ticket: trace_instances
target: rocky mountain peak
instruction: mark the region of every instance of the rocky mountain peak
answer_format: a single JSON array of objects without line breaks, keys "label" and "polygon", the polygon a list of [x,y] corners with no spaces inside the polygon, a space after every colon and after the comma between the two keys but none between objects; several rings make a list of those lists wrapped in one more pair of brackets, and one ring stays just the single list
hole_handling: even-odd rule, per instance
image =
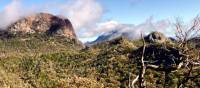
[{"label": "rocky mountain peak", "polygon": [[15,34],[20,33],[26,34],[27,32],[27,34],[38,33],[45,33],[55,36],[64,36],[72,39],[76,39],[76,35],[73,27],[71,23],[68,19],[64,18],[63,18],[46,13],[37,13],[39,14],[35,14],[24,18],[19,20],[8,27],[8,29],[7,29],[9,33]]}]

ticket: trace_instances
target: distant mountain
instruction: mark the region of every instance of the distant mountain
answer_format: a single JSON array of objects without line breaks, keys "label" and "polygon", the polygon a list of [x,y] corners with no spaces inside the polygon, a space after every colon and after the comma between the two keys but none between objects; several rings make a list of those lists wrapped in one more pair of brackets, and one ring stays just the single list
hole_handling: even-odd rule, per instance
[{"label": "distant mountain", "polygon": [[16,40],[20,39],[23,40],[27,40],[34,41],[34,39],[40,39],[45,40],[54,39],[58,42],[56,43],[67,43],[64,45],[77,45],[78,47],[80,46],[81,48],[84,47],[84,46],[81,41],[79,41],[75,33],[72,23],[66,18],[61,17],[59,16],[55,16],[51,14],[45,13],[38,13],[22,18],[15,22],[10,25],[5,29],[0,29],[0,40],[16,39]]},{"label": "distant mountain", "polygon": [[111,41],[111,40],[119,37],[123,37],[129,39],[128,35],[129,34],[125,32],[121,32],[117,30],[112,30],[114,31],[111,31],[107,33],[105,33],[101,35],[95,40],[91,42],[87,42],[86,45],[90,46],[91,45],[103,42],[107,41]]},{"label": "distant mountain", "polygon": [[10,25],[7,29],[7,31],[11,34],[26,34],[43,33],[47,33],[49,35],[63,36],[67,37],[71,39],[75,39],[77,38],[72,25],[70,21],[66,18],[64,18],[56,16],[46,13],[38,13],[40,14],[35,14],[21,19]]}]

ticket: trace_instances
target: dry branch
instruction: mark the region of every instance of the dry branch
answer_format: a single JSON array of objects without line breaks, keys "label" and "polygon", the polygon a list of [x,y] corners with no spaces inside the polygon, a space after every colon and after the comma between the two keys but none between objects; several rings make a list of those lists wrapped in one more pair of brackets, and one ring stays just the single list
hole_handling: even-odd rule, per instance
[{"label": "dry branch", "polygon": [[143,50],[141,60],[141,67],[139,77],[139,84],[140,82],[139,87],[142,88],[146,88],[144,77],[146,69],[146,66],[144,62],[144,57],[146,45],[143,35],[141,33],[141,37],[143,41]]}]

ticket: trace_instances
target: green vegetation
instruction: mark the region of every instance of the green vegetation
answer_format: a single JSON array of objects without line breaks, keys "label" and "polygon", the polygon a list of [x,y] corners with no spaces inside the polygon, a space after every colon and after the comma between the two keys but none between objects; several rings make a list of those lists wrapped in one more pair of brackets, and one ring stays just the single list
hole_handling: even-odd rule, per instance
[{"label": "green vegetation", "polygon": [[[17,37],[5,40],[0,40],[0,88],[8,88],[6,87],[14,88],[80,88],[105,88],[103,87],[116,88],[120,87],[122,88],[126,88],[129,86],[130,80],[132,80],[138,75],[140,67],[139,63],[141,55],[136,56],[136,52],[142,52],[139,47],[142,47],[142,40],[130,41],[123,38],[119,38],[112,41],[101,43],[88,48],[81,49],[81,45],[72,40],[66,38],[56,37],[51,37],[44,35],[37,35],[30,35],[21,37]],[[181,80],[185,80],[184,76],[188,71],[188,69],[182,68],[180,69],[166,74],[162,71],[159,71],[151,69],[147,69],[145,76],[146,84],[148,88],[162,88],[165,82],[167,87],[172,88],[178,87],[176,86]],[[185,83],[184,87],[192,87],[192,88],[200,86],[200,78],[197,77],[192,79]],[[200,67],[195,67],[191,75],[191,76],[195,75],[200,74]],[[150,52],[147,57],[154,59],[156,59]],[[155,45],[156,47],[165,48],[166,45]],[[168,45],[167,46],[172,46],[178,48],[176,44]],[[153,45],[149,43],[147,47]],[[159,51],[154,54],[158,55]],[[165,81],[165,76],[168,81]]]}]

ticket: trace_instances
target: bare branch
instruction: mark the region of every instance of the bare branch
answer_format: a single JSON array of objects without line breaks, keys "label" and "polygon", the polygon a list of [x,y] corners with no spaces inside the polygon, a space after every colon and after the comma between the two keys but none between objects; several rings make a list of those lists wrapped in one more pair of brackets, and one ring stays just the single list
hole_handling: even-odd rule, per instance
[{"label": "bare branch", "polygon": [[143,41],[143,50],[141,60],[141,67],[139,77],[139,83],[140,83],[139,87],[142,88],[146,88],[145,79],[144,81],[144,76],[146,69],[146,67],[144,61],[144,57],[146,45],[143,35],[141,33],[141,37]]},{"label": "bare branch", "polygon": [[134,86],[137,81],[138,81],[139,77],[138,75],[132,82],[132,84],[131,82],[132,88],[136,88]]},{"label": "bare branch", "polygon": [[186,45],[188,40],[191,38],[198,36],[200,31],[200,17],[198,16],[194,18],[193,23],[191,26],[192,27],[186,27],[185,24],[184,26],[180,20],[177,20],[176,25],[175,23],[176,31],[176,36],[179,41],[180,45],[181,46],[185,46]]}]

